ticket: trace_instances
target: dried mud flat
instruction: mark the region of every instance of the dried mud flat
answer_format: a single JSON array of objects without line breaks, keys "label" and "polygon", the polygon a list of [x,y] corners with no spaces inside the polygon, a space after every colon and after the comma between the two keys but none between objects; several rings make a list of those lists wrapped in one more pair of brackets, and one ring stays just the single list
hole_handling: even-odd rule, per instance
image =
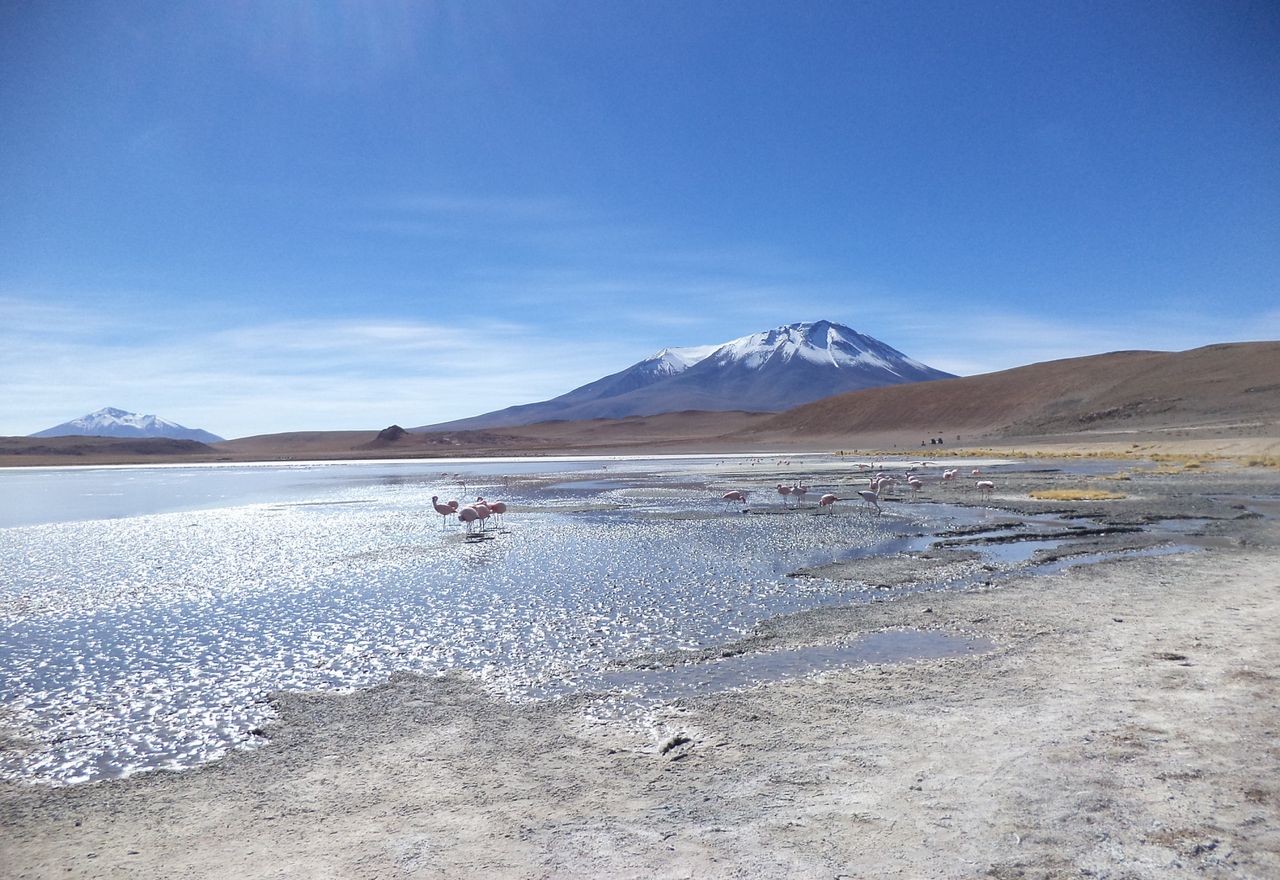
[{"label": "dried mud flat", "polygon": [[[0,787],[0,873],[7,877],[936,877],[1280,878],[1280,535],[1275,472],[1236,471],[1135,477],[1121,486],[1130,498],[1103,504],[1034,503],[1023,489],[1058,477],[1002,479],[995,504],[1011,509],[1091,513],[1097,521],[1123,525],[1171,515],[1201,519],[1189,540],[1199,552],[1116,561],[1037,578],[1011,578],[959,592],[915,593],[891,589],[909,579],[900,562],[866,576],[889,587],[880,603],[780,617],[740,643],[692,655],[643,658],[643,663],[712,662],[722,654],[849,641],[860,634],[898,628],[933,629],[991,639],[997,648],[981,656],[853,668],[670,704],[660,712],[659,732],[590,720],[590,697],[518,706],[489,695],[472,679],[398,676],[382,687],[345,695],[280,695],[280,716],[260,748],[193,771],[66,788]],[[1080,548],[1133,538],[1119,533],[1083,537]],[[966,564],[964,549],[945,552],[939,565]]]}]

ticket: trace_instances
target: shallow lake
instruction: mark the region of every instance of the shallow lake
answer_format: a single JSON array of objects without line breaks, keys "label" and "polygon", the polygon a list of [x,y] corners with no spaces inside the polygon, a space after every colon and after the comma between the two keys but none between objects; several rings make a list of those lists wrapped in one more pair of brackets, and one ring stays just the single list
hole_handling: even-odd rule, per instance
[{"label": "shallow lake", "polygon": [[[379,682],[395,671],[469,670],[514,699],[614,686],[608,674],[621,658],[732,641],[769,617],[825,605],[864,601],[873,594],[855,583],[785,577],[800,566],[922,547],[933,530],[997,518],[996,511],[906,503],[880,517],[849,502],[839,515],[817,514],[812,507],[822,491],[851,492],[861,478],[832,458],[814,459],[808,510],[784,514],[759,459],[721,457],[671,460],[374,463],[235,467],[123,468],[0,472],[0,703],[7,722],[37,745],[29,750],[0,752],[0,775],[60,784],[196,764],[255,741],[255,731],[271,714],[266,695],[277,689],[351,688]],[[470,539],[434,511],[430,496],[503,499],[512,510],[484,539]],[[718,500],[725,485],[759,485],[757,505],[780,515],[749,515]],[[838,653],[820,662],[759,663],[734,676],[781,675],[851,659]],[[645,698],[660,699],[687,687],[685,680],[645,681]]]}]

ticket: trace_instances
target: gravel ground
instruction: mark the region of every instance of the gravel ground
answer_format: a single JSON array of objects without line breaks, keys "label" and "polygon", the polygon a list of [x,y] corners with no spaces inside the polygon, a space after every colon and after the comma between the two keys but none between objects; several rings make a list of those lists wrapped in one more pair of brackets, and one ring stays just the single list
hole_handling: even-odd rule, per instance
[{"label": "gravel ground", "polygon": [[[666,704],[645,725],[594,719],[592,697],[516,705],[491,696],[472,678],[397,676],[383,686],[344,695],[283,694],[263,746],[197,769],[65,788],[0,786],[0,873],[7,877],[731,877],[1280,878],[1280,474],[1235,468],[1090,479],[1055,474],[998,475],[993,506],[1024,513],[1052,512],[1118,526],[1192,517],[1178,541],[1198,549],[1160,557],[1128,558],[1041,577],[1011,577],[953,592],[910,592],[911,572],[973,563],[963,547],[916,559],[847,564],[838,576],[887,587],[880,602],[775,619],[735,646],[637,660],[647,666],[711,661],[726,654],[845,643],[862,634],[905,627],[988,638],[994,650],[960,658],[856,667]],[[1129,497],[1109,502],[1036,502],[1028,490],[1107,486]],[[1145,545],[1144,534],[1122,531],[1083,536],[1075,550]],[[980,500],[957,486],[951,499]]]}]

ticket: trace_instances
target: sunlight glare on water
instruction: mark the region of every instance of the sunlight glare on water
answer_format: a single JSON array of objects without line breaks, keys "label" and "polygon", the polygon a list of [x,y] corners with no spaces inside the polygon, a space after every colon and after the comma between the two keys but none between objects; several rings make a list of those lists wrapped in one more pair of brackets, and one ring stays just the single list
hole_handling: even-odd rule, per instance
[{"label": "sunlight glare on water", "polygon": [[466,541],[456,528],[442,529],[423,480],[344,482],[287,502],[0,528],[0,546],[7,561],[0,582],[0,697],[9,714],[38,745],[27,752],[6,751],[0,770],[5,775],[68,783],[154,768],[190,766],[253,739],[251,732],[270,716],[267,695],[277,689],[348,688],[379,682],[393,671],[473,670],[510,695],[569,691],[619,657],[732,640],[770,616],[851,598],[848,585],[786,579],[785,572],[818,556],[894,539],[890,516],[732,516],[705,490],[660,485],[648,490],[613,481],[563,481],[563,488],[509,489],[477,479],[472,491],[502,496],[512,507],[505,529],[485,541]]}]

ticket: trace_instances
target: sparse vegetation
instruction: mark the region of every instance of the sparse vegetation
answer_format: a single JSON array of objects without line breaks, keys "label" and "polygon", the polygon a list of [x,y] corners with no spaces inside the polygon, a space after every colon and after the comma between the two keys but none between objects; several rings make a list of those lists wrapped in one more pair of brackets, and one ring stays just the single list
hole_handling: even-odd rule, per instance
[{"label": "sparse vegetation", "polygon": [[1223,460],[1221,456],[1211,456],[1164,453],[1154,453],[1146,457],[1155,462],[1179,466],[1185,469],[1199,468],[1207,464]]},{"label": "sparse vegetation", "polygon": [[1051,489],[1047,490],[1036,490],[1029,493],[1030,497],[1040,500],[1070,501],[1117,500],[1127,498],[1125,494],[1099,489]]}]

